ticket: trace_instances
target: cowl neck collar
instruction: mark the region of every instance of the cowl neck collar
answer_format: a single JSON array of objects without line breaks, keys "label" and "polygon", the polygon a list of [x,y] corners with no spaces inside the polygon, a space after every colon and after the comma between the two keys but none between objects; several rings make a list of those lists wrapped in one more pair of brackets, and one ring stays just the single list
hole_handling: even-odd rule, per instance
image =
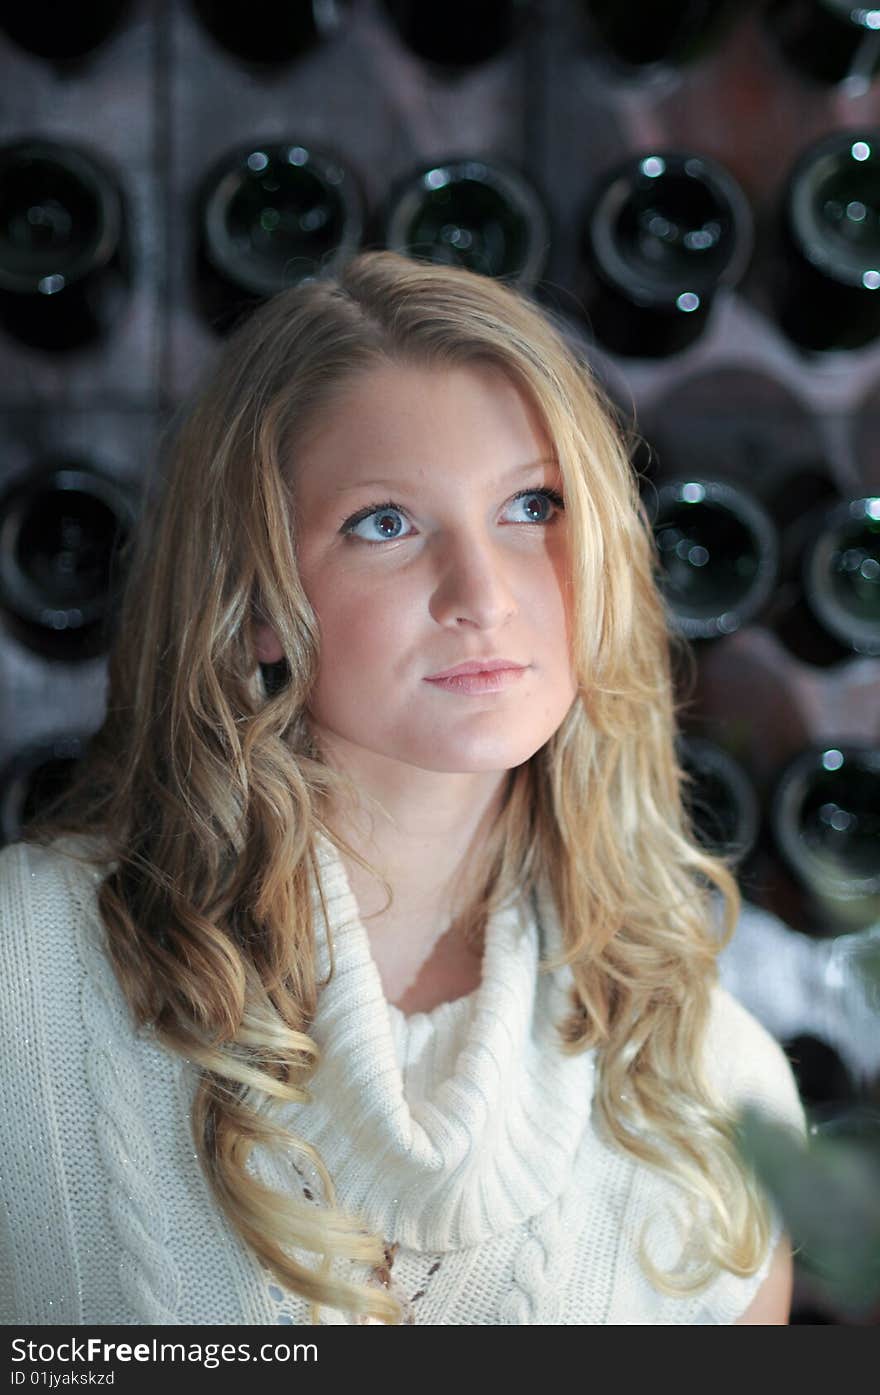
[{"label": "cowl neck collar", "polygon": [[[495,912],[485,929],[482,980],[470,998],[407,1019],[388,1003],[342,859],[334,845],[321,833],[317,834],[317,857],[334,946],[335,972],[320,995],[311,1033],[322,1055],[309,1084],[312,1104],[289,1106],[289,1126],[316,1145],[335,1183],[338,1202],[390,1240],[417,1251],[439,1253],[480,1243],[520,1223],[550,1205],[563,1190],[589,1118],[594,1082],[594,1052],[563,1056],[554,1026],[566,1010],[570,970],[538,975],[539,956],[559,946],[559,928],[551,898],[540,894]],[[458,1032],[457,1051],[437,1053],[453,1064],[425,1082],[418,1098],[408,1099],[403,1081],[411,1028],[417,1026],[423,1044],[425,1032]],[[316,890],[313,895],[318,975],[325,980],[330,966],[327,927]]]}]

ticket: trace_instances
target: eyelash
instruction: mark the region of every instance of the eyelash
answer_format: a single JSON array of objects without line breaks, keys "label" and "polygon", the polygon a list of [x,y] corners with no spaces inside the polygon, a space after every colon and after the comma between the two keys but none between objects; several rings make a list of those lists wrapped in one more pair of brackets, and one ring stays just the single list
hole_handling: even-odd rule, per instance
[{"label": "eyelash", "polygon": [[[405,510],[389,499],[386,502],[371,504],[345,520],[339,530],[344,534],[353,534],[353,530],[361,523],[376,513],[384,511],[393,511],[405,516]],[[552,502],[558,511],[564,511],[564,501],[559,492],[547,486],[520,490],[509,502],[534,495],[543,496]],[[398,538],[390,538],[383,540],[376,539],[358,538],[358,540],[372,546],[381,546],[385,542],[395,542]],[[552,514],[547,519],[533,521],[539,526],[548,526],[554,519],[556,515]]]}]

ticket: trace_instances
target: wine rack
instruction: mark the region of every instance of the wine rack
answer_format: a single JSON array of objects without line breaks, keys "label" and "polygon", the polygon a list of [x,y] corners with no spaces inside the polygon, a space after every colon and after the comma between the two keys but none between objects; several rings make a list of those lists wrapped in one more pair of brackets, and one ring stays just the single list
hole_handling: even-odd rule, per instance
[{"label": "wine rack", "polygon": [[[104,334],[77,348],[46,350],[0,327],[0,497],[49,459],[76,457],[140,498],[151,488],[162,431],[209,364],[227,327],[268,281],[219,292],[205,245],[207,190],[232,160],[286,149],[345,171],[357,209],[352,245],[382,246],[390,197],[418,172],[476,162],[513,171],[541,206],[532,292],[564,325],[622,413],[649,504],[684,484],[751,498],[764,560],[775,549],[773,578],[743,617],[692,634],[696,678],[681,677],[681,724],[716,798],[743,798],[741,885],[753,914],[728,980],[780,1038],[814,1037],[842,1055],[858,1099],[878,1101],[877,1061],[829,1028],[849,1011],[827,971],[834,944],[880,921],[880,901],[870,895],[826,904],[774,838],[772,810],[786,771],[804,751],[880,748],[880,653],[854,649],[804,611],[803,551],[825,510],[880,494],[880,334],[842,351],[812,349],[786,331],[779,295],[792,258],[785,230],[786,181],[807,150],[841,131],[880,144],[880,82],[871,34],[841,37],[824,63],[809,61],[809,6],[796,1],[689,6],[703,20],[691,33],[651,26],[640,49],[614,38],[621,6],[566,0],[492,5],[478,46],[444,43],[412,18],[416,7],[375,0],[318,3],[301,34],[291,20],[272,45],[273,3],[248,6],[249,38],[214,23],[210,3],[133,0],[109,5],[85,48],[60,33],[37,53],[0,28],[5,103],[0,113],[0,146],[26,141],[71,143],[94,155],[117,186],[126,214],[126,293]],[[612,171],[679,154],[721,170],[741,201],[734,275],[720,278],[688,329],[665,338],[634,310],[626,333],[601,299],[606,288],[585,248],[585,228]],[[0,610],[0,767],[13,783],[3,836],[11,838],[33,752],[62,750],[69,761],[103,714],[105,658],[100,652],[40,652]],[[769,985],[807,952],[813,956],[798,980],[829,1004],[824,1021],[775,1008]],[[662,212],[653,234],[668,240]]]}]

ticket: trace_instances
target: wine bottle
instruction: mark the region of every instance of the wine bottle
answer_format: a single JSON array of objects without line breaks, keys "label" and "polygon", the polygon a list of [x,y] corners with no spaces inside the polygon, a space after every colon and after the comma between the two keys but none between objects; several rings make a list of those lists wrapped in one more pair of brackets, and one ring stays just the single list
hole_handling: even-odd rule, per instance
[{"label": "wine bottle", "polygon": [[130,0],[77,0],[76,4],[60,4],[51,0],[30,0],[26,5],[13,0],[5,0],[0,9],[0,25],[13,41],[33,54],[61,63],[82,58],[96,48],[118,29],[130,5]]},{"label": "wine bottle", "polygon": [[839,130],[807,149],[795,164],[785,191],[780,253],[774,272],[773,294],[782,330],[800,347],[815,351],[845,350],[864,346],[880,334],[880,129]]},{"label": "wine bottle", "polygon": [[760,823],[759,801],[752,784],[741,765],[717,742],[690,734],[680,733],[678,743],[679,761],[688,779],[685,787],[684,800],[700,845],[712,853],[745,860],[755,843]]},{"label": "wine bottle", "polygon": [[487,62],[509,47],[521,30],[531,6],[531,0],[444,0],[444,4],[431,4],[421,0],[382,0],[384,10],[402,43],[426,62],[447,69],[464,69]]},{"label": "wine bottle", "polygon": [[804,556],[803,573],[805,594],[812,612],[828,631],[857,653],[880,656],[880,495],[845,502],[832,510]]},{"label": "wine bottle", "polygon": [[30,346],[53,351],[76,349],[94,341],[112,328],[124,308],[129,276],[125,200],[113,174],[89,152],[65,142],[29,138],[0,147],[0,321],[8,332]]},{"label": "wine bottle", "polygon": [[800,70],[820,82],[833,84],[849,79],[858,83],[860,89],[867,86],[880,68],[880,11],[870,6],[857,6],[850,0],[771,0],[764,13],[771,34],[788,60]]},{"label": "wine bottle", "polygon": [[27,824],[37,815],[45,813],[49,804],[66,788],[86,750],[88,737],[80,733],[59,734],[31,744],[16,753],[5,765],[0,773],[0,839],[6,844],[18,841],[26,829]]},{"label": "wine bottle", "polygon": [[813,460],[790,461],[774,470],[763,486],[762,498],[777,528],[780,542],[780,566],[779,581],[763,621],[792,655],[815,667],[827,667],[853,655],[851,649],[820,624],[806,601],[803,573],[805,552],[822,529],[830,511],[846,497],[827,462],[818,458]]},{"label": "wine bottle", "polygon": [[581,8],[587,18],[591,33],[622,64],[637,68],[660,63],[679,65],[695,61],[716,43],[742,8],[728,0],[690,0],[685,5],[679,0],[631,0],[623,6],[618,0],[581,0]]},{"label": "wine bottle", "polygon": [[91,658],[109,648],[112,623],[124,572],[123,550],[134,522],[135,508],[131,491],[86,461],[71,459],[45,461],[12,482],[0,499],[0,606],[18,639],[38,652],[61,659]]},{"label": "wine bottle", "polygon": [[584,266],[588,274],[582,297],[594,332],[607,348],[626,355],[653,357],[674,353],[691,345],[706,328],[714,296],[720,287],[731,287],[740,279],[750,258],[753,241],[753,222],[747,198],[729,172],[707,156],[660,150],[633,156],[603,175],[589,199],[583,223],[581,245]]},{"label": "wine bottle", "polygon": [[204,27],[220,45],[235,57],[260,65],[278,65],[303,56],[318,44],[335,36],[342,26],[351,0],[250,0],[247,5],[228,4],[228,0],[191,0],[193,9]]},{"label": "wine bottle", "polygon": [[378,233],[387,248],[413,258],[448,265],[461,266],[478,273],[515,282],[522,291],[530,291],[539,280],[545,267],[549,246],[549,224],[543,200],[529,181],[516,169],[503,161],[460,157],[418,169],[398,180],[387,195]]},{"label": "wine bottle", "polygon": [[852,1077],[838,1054],[828,1042],[809,1033],[800,1033],[782,1043],[791,1064],[801,1098],[811,1116],[816,1113],[824,1120],[840,1119],[841,1106],[857,1100],[857,1093]]},{"label": "wine bottle", "polygon": [[880,497],[872,496],[853,500],[845,500],[809,512],[793,530],[795,542],[801,546],[798,559],[800,588],[794,604],[772,617],[776,633],[789,650],[804,661],[824,667],[859,656],[880,656]]},{"label": "wine bottle", "polygon": [[826,917],[828,933],[867,925],[880,918],[880,747],[844,741],[838,745],[827,743],[808,746],[787,762],[775,778],[769,802],[769,827],[777,852]]},{"label": "wine bottle", "polygon": [[216,330],[223,332],[256,304],[291,285],[336,269],[358,250],[363,230],[363,197],[353,172],[331,155],[296,143],[274,141],[265,143],[252,142],[227,153],[207,173],[198,195],[199,265],[197,296],[203,313]]},{"label": "wine bottle", "polygon": [[658,584],[667,606],[671,624],[690,639],[713,639],[732,634],[763,609],[775,585],[780,558],[775,527],[762,504],[743,488],[726,481],[682,477],[645,491],[644,501],[657,545]]}]

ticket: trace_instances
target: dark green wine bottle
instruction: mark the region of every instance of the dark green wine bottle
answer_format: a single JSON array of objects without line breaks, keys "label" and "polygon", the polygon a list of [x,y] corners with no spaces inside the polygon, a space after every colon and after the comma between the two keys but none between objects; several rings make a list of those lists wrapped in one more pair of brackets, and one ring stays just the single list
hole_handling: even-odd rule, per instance
[{"label": "dark green wine bottle", "polygon": [[802,573],[805,601],[819,624],[852,654],[880,657],[880,495],[841,502],[829,511],[804,551]]},{"label": "dark green wine bottle", "polygon": [[850,742],[826,742],[805,748],[779,772],[774,780],[769,812],[771,833],[779,854],[815,902],[826,909],[833,921],[838,913],[842,921],[851,921],[861,906],[866,916],[876,920],[880,911],[880,750],[874,745]]},{"label": "dark green wine bottle", "polygon": [[423,0],[382,0],[382,7],[400,39],[409,49],[429,64],[448,70],[465,69],[484,63],[497,56],[515,40],[532,7],[532,0],[445,0],[440,5]]},{"label": "dark green wine bottle", "polygon": [[616,0],[579,0],[591,33],[618,61],[635,68],[662,63],[678,66],[699,59],[718,42],[744,7],[729,0],[656,0],[628,0],[628,4]]},{"label": "dark green wine bottle", "polygon": [[35,138],[16,141],[0,148],[0,321],[6,331],[31,346],[52,351],[77,349],[109,332],[125,307],[130,277],[126,206],[119,184],[106,166],[90,152],[68,143]]},{"label": "dark green wine bottle", "polygon": [[14,753],[0,771],[0,839],[5,845],[21,838],[31,820],[46,813],[49,805],[68,787],[86,750],[88,738],[83,732],[61,734],[30,744]]},{"label": "dark green wine bottle", "polygon": [[789,61],[800,70],[819,82],[833,84],[848,80],[865,89],[880,69],[880,10],[871,6],[857,5],[850,0],[771,0],[765,11],[766,21],[771,34]]},{"label": "dark green wine bottle", "polygon": [[802,459],[781,460],[769,474],[762,487],[762,499],[778,529],[781,557],[779,581],[764,621],[793,656],[814,667],[828,668],[852,656],[852,649],[818,621],[808,602],[804,578],[804,559],[832,511],[845,500],[845,495],[828,462],[814,455],[807,455]]},{"label": "dark green wine bottle", "polygon": [[226,0],[191,0],[192,6],[200,21],[215,40],[232,55],[247,62],[263,65],[279,65],[303,56],[319,44],[334,37],[343,26],[351,0],[248,0],[247,4],[230,3]]},{"label": "dark green wine bottle", "polygon": [[207,173],[196,200],[199,241],[197,298],[204,315],[218,332],[224,332],[254,305],[293,284],[336,269],[358,250],[363,230],[363,198],[353,172],[331,154],[291,141],[252,142],[224,155]]},{"label": "dark green wine bottle", "polygon": [[744,860],[755,845],[760,824],[760,806],[755,788],[740,763],[714,740],[680,732],[678,740],[678,756],[685,775],[684,803],[689,813],[699,843],[709,852]]},{"label": "dark green wine bottle", "polygon": [[753,241],[753,223],[749,203],[736,181],[723,167],[706,156],[661,150],[633,156],[600,177],[589,198],[582,233],[583,262],[588,275],[582,294],[593,331],[606,347],[626,355],[653,357],[674,353],[693,343],[707,326],[715,293],[738,282],[749,260]]},{"label": "dark green wine bottle", "polygon": [[531,290],[539,280],[545,268],[550,239],[548,218],[542,197],[519,171],[500,160],[460,157],[419,168],[396,182],[386,200],[378,232],[387,248],[413,258],[462,267],[486,275],[516,282],[521,290]]},{"label": "dark green wine bottle", "polygon": [[46,656],[66,661],[91,658],[107,650],[124,576],[124,552],[135,518],[135,501],[129,488],[83,460],[65,459],[45,462],[13,480],[0,499],[0,608],[15,636],[25,645]]},{"label": "dark green wine bottle", "polygon": [[56,0],[30,0],[25,4],[15,0],[4,0],[0,6],[0,25],[17,44],[38,56],[63,64],[68,61],[81,59],[95,49],[117,30],[130,6],[130,0],[78,0],[74,3],[60,3]]},{"label": "dark green wine bottle", "polygon": [[880,127],[837,131],[810,147],[797,162],[789,178],[784,203],[783,245],[774,282],[777,311],[783,331],[801,347],[816,351],[842,350],[862,347],[880,335]]},{"label": "dark green wine bottle", "polygon": [[724,481],[693,477],[671,480],[645,491],[644,500],[657,545],[658,583],[667,606],[671,623],[689,639],[716,639],[734,633],[762,610],[771,595],[778,573],[779,555],[777,534],[771,518],[759,501],[743,488]]}]

